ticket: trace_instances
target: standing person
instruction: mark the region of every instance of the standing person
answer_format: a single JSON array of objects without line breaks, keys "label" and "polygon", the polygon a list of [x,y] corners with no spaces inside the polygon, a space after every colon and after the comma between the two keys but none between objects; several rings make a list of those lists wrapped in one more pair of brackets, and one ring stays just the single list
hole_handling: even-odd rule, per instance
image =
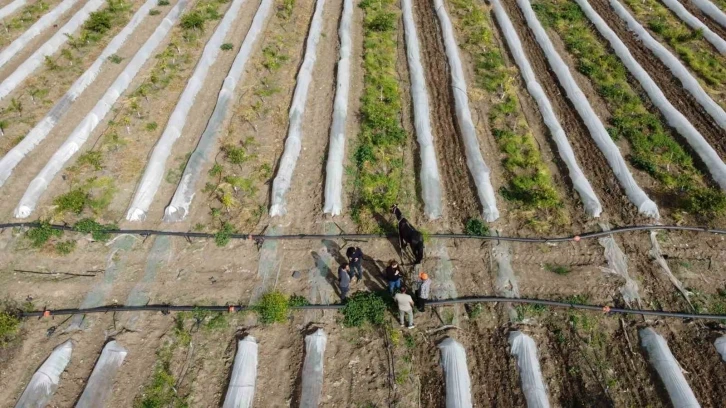
[{"label": "standing person", "polygon": [[394,299],[397,303],[398,308],[399,312],[399,321],[402,328],[404,325],[404,314],[407,313],[409,323],[407,327],[411,329],[415,327],[413,321],[413,310],[414,302],[410,295],[406,293],[406,287],[401,288],[401,292],[395,295]]},{"label": "standing person", "polygon": [[338,281],[341,294],[341,299],[344,303],[347,299],[347,292],[348,294],[351,279],[350,274],[350,269],[348,263],[344,263],[339,266],[338,273]]},{"label": "standing person", "polygon": [[401,281],[403,274],[398,263],[394,260],[389,261],[389,265],[386,269],[386,280],[388,281],[389,291],[392,296],[396,289],[401,289]]},{"label": "standing person", "polygon": [[358,247],[347,247],[346,253],[348,260],[354,276],[356,276],[356,283],[361,281],[363,276],[362,261],[363,255],[362,250]]},{"label": "standing person", "polygon": [[429,299],[430,293],[431,281],[426,273],[422,271],[419,275],[419,287],[417,291],[417,307],[420,312],[423,312],[425,308],[425,301]]}]

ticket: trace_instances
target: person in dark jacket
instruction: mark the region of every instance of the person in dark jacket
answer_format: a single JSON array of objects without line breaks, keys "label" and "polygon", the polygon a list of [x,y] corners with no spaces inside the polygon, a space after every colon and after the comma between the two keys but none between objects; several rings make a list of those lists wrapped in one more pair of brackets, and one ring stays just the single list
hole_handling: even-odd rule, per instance
[{"label": "person in dark jacket", "polygon": [[389,292],[393,295],[396,289],[400,290],[402,281],[403,274],[398,264],[395,260],[391,260],[386,270],[386,279],[388,282]]},{"label": "person in dark jacket", "polygon": [[348,263],[344,263],[339,266],[338,272],[338,282],[341,294],[341,299],[344,303],[347,299],[347,293],[349,292],[350,282],[351,281],[350,270]]},{"label": "person in dark jacket", "polygon": [[350,267],[352,272],[352,276],[356,276],[356,283],[361,281],[363,276],[362,261],[363,255],[362,250],[358,247],[347,247],[346,253]]}]

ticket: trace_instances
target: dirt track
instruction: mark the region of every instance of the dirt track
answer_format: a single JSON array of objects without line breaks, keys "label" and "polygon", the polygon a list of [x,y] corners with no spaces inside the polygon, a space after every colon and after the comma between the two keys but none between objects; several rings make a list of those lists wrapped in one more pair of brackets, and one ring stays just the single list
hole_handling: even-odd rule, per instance
[{"label": "dirt track", "polygon": [[416,22],[426,79],[430,100],[430,115],[439,168],[442,176],[442,185],[444,192],[445,216],[458,226],[466,222],[468,218],[481,215],[481,207],[476,195],[476,188],[466,163],[466,155],[459,130],[455,123],[455,108],[447,60],[438,21],[434,10],[432,1],[428,0],[413,0],[414,18]]},{"label": "dirt track", "polygon": [[664,75],[659,73],[670,73],[669,69],[663,64],[628,30],[623,22],[608,5],[606,0],[592,0],[590,4],[625,44],[633,56],[651,76],[669,100],[691,123],[704,137],[719,154],[722,159],[726,158],[726,140],[723,136],[723,131],[703,109],[698,103],[683,87],[679,80],[671,75]]},{"label": "dirt track", "polygon": [[[637,210],[628,200],[604,157],[593,140],[568,99],[565,92],[559,85],[558,79],[550,69],[544,54],[529,30],[522,14],[514,2],[503,2],[509,16],[519,35],[526,53],[539,82],[547,94],[551,102],[584,173],[601,201],[604,211],[603,216],[614,222],[632,223],[643,218],[637,215]],[[557,159],[563,175],[568,174],[567,168]]]}]

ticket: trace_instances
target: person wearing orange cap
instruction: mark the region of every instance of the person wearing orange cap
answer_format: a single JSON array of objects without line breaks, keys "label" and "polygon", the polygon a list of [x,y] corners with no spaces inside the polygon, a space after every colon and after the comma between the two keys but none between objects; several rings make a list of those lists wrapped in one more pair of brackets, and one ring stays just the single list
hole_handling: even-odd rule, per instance
[{"label": "person wearing orange cap", "polygon": [[417,307],[420,312],[423,312],[425,308],[425,301],[429,299],[430,293],[431,281],[427,273],[421,271],[418,276],[417,284],[418,288],[416,292]]}]

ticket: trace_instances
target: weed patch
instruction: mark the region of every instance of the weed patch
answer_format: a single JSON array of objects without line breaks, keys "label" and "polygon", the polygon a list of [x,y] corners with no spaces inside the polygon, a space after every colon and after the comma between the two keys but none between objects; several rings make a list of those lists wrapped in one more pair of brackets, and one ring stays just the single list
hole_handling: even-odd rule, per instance
[{"label": "weed patch", "polygon": [[21,321],[17,309],[13,307],[11,303],[3,300],[0,304],[0,349],[7,347],[17,336],[20,326]]},{"label": "weed patch", "polygon": [[383,324],[387,307],[386,302],[381,294],[370,292],[356,292],[353,296],[349,297],[347,302],[342,310],[344,317],[343,324],[347,327],[359,327],[367,323],[377,326]]},{"label": "weed patch", "polygon": [[36,248],[40,248],[44,246],[51,238],[57,238],[63,236],[63,231],[52,228],[50,224],[47,220],[39,220],[38,226],[33,227],[28,230],[25,235],[27,239],[29,239],[32,247]]},{"label": "weed patch", "polygon": [[571,270],[570,269],[569,267],[563,265],[545,264],[544,267],[546,271],[552,272],[559,275],[565,275],[569,274]]},{"label": "weed patch", "polygon": [[278,291],[274,291],[263,294],[258,304],[254,306],[254,310],[258,313],[260,320],[263,324],[268,324],[284,322],[287,320],[289,313],[289,304],[288,299],[285,295]]},{"label": "weed patch", "polygon": [[84,218],[76,223],[73,228],[76,231],[86,234],[90,234],[94,240],[104,242],[110,240],[111,234],[107,231],[112,231],[120,229],[117,224],[101,224],[94,220],[89,218]]}]

